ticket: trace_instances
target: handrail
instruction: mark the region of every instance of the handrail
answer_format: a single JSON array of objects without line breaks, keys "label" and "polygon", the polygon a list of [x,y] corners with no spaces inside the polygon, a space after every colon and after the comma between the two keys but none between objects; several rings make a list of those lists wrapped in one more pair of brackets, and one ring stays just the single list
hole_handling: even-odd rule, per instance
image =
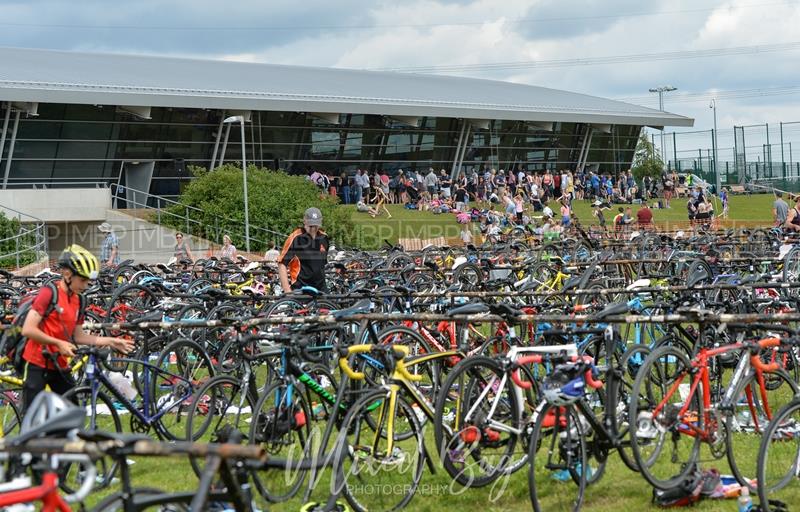
[{"label": "handrail", "polygon": [[44,220],[26,213],[22,212],[10,207],[5,206],[0,203],[0,210],[4,210],[11,211],[17,214],[18,220],[22,221],[20,217],[24,216],[34,220],[38,222],[44,222]]},{"label": "handrail", "polygon": [[90,185],[94,188],[108,188],[113,184],[108,180],[88,180],[77,178],[50,178],[39,180],[32,180],[29,178],[9,178],[8,187],[19,188],[33,188],[35,189],[40,187],[44,189],[55,188],[63,188],[67,186],[82,185]]},{"label": "handrail", "polygon": [[[180,219],[186,223],[186,234],[192,234],[191,225],[197,225],[203,235],[214,234],[216,238],[220,239],[219,226],[211,226],[196,219],[192,219],[189,213],[194,212],[198,215],[206,215],[202,209],[181,203],[167,198],[129,187],[112,184],[110,188],[115,209],[120,199],[126,202],[145,209],[156,209],[158,217],[157,223],[161,224],[161,214]],[[278,245],[287,235],[270,229],[251,225],[250,229],[251,233],[250,240],[268,246],[270,241]],[[238,225],[244,239],[244,225],[241,221],[223,216],[213,215],[215,221],[220,220]],[[172,206],[179,206],[185,210],[186,216],[178,215],[161,208],[162,203]],[[127,195],[121,197],[119,192],[131,191],[134,198],[128,198]],[[253,231],[261,233],[264,239],[257,238],[251,235]],[[155,198],[156,208],[147,203],[151,198]],[[144,202],[137,199],[141,196],[145,198]]]},{"label": "handrail", "polygon": [[[35,262],[47,257],[48,251],[48,241],[45,221],[36,217],[14,209],[0,205],[0,210],[6,210],[17,214],[16,218],[19,223],[19,229],[17,234],[1,239],[0,240],[0,260],[5,260],[11,258],[15,260],[17,270],[21,267],[21,258],[29,254],[33,256],[33,261]],[[22,215],[34,220],[23,225]],[[6,253],[4,248],[9,246],[13,243],[14,250]]]}]

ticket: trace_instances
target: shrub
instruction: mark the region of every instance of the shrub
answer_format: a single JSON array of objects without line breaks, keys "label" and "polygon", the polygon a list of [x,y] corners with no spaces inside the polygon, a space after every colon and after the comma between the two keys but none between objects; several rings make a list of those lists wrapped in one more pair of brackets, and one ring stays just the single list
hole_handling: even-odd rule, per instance
[{"label": "shrub", "polygon": [[[341,246],[351,244],[354,236],[354,228],[347,211],[337,207],[338,200],[320,192],[319,188],[301,176],[289,176],[283,172],[248,166],[247,173],[251,252],[263,252],[273,243],[280,245],[291,231],[302,224],[303,213],[311,206],[319,207],[323,214],[323,228],[333,241]],[[178,204],[168,209],[168,215],[162,215],[162,223],[180,230],[186,230],[186,206],[197,208],[202,211],[189,210],[191,234],[206,238],[215,243],[221,243],[223,234],[229,234],[239,250],[244,250],[244,202],[242,169],[238,166],[227,164],[210,171],[203,168],[189,167],[195,177],[184,190]]]}]

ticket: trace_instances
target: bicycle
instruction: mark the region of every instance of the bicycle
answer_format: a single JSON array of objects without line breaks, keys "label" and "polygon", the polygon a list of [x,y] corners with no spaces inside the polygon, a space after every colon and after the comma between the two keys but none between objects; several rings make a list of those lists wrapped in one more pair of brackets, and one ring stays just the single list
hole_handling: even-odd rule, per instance
[{"label": "bicycle", "polygon": [[[420,420],[424,416],[429,421],[435,421],[435,411],[433,406],[415,384],[423,379],[423,375],[411,373],[416,365],[433,360],[452,357],[453,353],[435,353],[405,360],[410,352],[408,346],[367,344],[339,348],[339,368],[353,381],[363,381],[367,375],[352,368],[350,357],[357,354],[371,354],[382,361],[389,376],[383,385],[373,389],[367,389],[349,410],[340,427],[334,451],[334,494],[342,493],[349,504],[357,511],[398,509],[404,507],[413,498],[426,463],[433,474],[435,468],[426,446]],[[388,483],[391,489],[398,489],[397,475],[405,476],[411,472],[410,482],[400,485],[401,493],[381,493],[381,486]]]},{"label": "bicycle", "polygon": [[[670,488],[685,478],[699,456],[700,444],[705,442],[716,459],[726,455],[732,472],[741,485],[746,485],[755,491],[752,481],[757,469],[755,460],[746,458],[752,443],[736,414],[738,403],[743,402],[750,414],[748,429],[759,435],[763,429],[762,420],[769,422],[787,387],[793,397],[798,391],[798,385],[790,379],[776,362],[764,363],[761,357],[774,358],[774,350],[781,345],[781,338],[770,337],[752,341],[743,341],[715,348],[700,348],[690,360],[682,350],[669,346],[658,347],[647,357],[633,384],[628,416],[635,426],[631,431],[632,452],[641,473],[650,484],[660,489]],[[722,384],[722,366],[715,360],[724,354],[749,351],[749,357],[740,357],[729,382]],[[773,383],[769,388],[766,384],[767,374]]]}]

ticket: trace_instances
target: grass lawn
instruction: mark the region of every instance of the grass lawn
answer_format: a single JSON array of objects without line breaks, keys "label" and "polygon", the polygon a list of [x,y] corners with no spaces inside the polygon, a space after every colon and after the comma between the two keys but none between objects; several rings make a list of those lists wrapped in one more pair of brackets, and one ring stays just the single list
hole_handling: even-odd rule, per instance
[{"label": "grass lawn", "polygon": [[[401,205],[388,205],[392,218],[388,219],[385,215],[372,219],[369,214],[357,212],[354,205],[346,205],[341,207],[352,211],[352,218],[357,228],[363,247],[377,248],[385,238],[395,244],[399,238],[433,238],[441,236],[458,239],[461,227],[456,222],[453,214],[440,214],[406,209]],[[724,225],[732,226],[740,222],[748,226],[758,225],[771,226],[772,220],[771,210],[774,199],[773,194],[731,195],[729,210],[729,221]],[[656,223],[687,222],[686,199],[672,200],[672,209],[653,209],[653,218]],[[573,203],[574,213],[583,225],[597,224],[597,219],[592,215],[590,202],[581,200]],[[618,207],[628,205],[612,205],[611,209],[604,212],[608,226],[616,214]],[[558,204],[552,201],[549,206],[558,214]],[[721,204],[717,203],[714,210],[721,213]],[[631,205],[634,215],[639,205]]]}]

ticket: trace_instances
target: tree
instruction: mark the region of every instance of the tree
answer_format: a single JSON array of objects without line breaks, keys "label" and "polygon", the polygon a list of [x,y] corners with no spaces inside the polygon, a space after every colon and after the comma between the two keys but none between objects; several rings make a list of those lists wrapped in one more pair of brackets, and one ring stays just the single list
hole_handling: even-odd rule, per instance
[{"label": "tree", "polygon": [[631,169],[634,176],[637,180],[642,180],[646,175],[656,179],[661,176],[664,168],[663,160],[656,150],[654,146],[647,136],[646,132],[643,129],[638,140]]},{"label": "tree", "polygon": [[[341,246],[350,246],[354,237],[354,227],[348,211],[337,207],[338,199],[321,193],[319,188],[304,177],[287,175],[283,172],[248,166],[248,191],[251,252],[262,252],[274,243],[280,245],[290,232],[301,225],[304,211],[313,205],[323,212],[323,228],[333,242]],[[189,209],[191,234],[209,239],[215,243],[221,243],[223,234],[229,234],[233,242],[241,251],[244,247],[244,203],[242,170],[239,166],[227,164],[210,171],[203,168],[190,167],[190,171],[195,177],[186,188],[179,199],[179,204],[167,209],[168,215],[162,215],[162,223],[180,230],[186,230],[186,206],[200,210]]]}]

